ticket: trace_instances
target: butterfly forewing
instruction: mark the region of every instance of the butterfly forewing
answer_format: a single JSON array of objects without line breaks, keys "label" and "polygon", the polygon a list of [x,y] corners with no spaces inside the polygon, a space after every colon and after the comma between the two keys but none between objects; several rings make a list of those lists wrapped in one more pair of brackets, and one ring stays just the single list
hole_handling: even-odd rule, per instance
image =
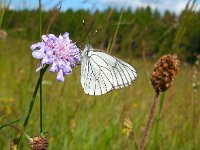
[{"label": "butterfly forewing", "polygon": [[101,95],[106,93],[112,90],[113,89],[117,89],[125,87],[129,85],[136,79],[137,75],[135,70],[132,66],[125,62],[120,59],[110,56],[110,55],[103,52],[92,49],[90,49],[90,55],[83,56],[83,58],[81,64],[81,83],[84,90],[86,94],[93,95]]}]

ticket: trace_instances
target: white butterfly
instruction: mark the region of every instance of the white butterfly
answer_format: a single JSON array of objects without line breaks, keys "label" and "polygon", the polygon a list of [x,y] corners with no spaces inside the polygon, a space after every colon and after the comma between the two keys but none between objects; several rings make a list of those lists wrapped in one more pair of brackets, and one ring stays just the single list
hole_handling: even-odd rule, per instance
[{"label": "white butterfly", "polygon": [[101,51],[102,50],[93,49],[91,45],[87,44],[81,54],[81,84],[86,94],[93,95],[101,95],[106,93],[114,89],[117,89],[125,87],[130,85],[133,83],[137,76],[135,69],[132,66],[125,62],[120,59],[111,56]]}]

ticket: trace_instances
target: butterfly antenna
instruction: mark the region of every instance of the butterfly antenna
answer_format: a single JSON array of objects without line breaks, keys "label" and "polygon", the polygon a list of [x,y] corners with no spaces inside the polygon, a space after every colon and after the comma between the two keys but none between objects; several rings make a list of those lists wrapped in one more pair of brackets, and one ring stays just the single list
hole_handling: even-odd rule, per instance
[{"label": "butterfly antenna", "polygon": [[83,24],[88,38],[90,44],[90,42],[91,38],[85,24],[85,21],[83,19]]}]

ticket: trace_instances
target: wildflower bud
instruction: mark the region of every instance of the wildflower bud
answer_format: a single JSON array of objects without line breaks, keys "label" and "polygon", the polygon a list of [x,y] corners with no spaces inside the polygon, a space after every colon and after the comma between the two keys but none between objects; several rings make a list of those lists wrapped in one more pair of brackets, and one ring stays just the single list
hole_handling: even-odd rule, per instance
[{"label": "wildflower bud", "polygon": [[158,94],[159,93],[168,90],[171,86],[173,80],[174,80],[177,73],[179,69],[180,61],[178,60],[176,55],[172,55],[169,54],[162,56],[159,60],[155,65],[155,67],[152,72],[150,80],[152,85]]},{"label": "wildflower bud", "polygon": [[34,137],[32,140],[31,138],[29,145],[30,143],[30,150],[47,150],[48,144],[48,140],[43,136],[38,136]]},{"label": "wildflower bud", "polygon": [[17,149],[17,145],[19,142],[19,138],[15,138],[11,141],[10,146],[10,150],[16,150]]},{"label": "wildflower bud", "polygon": [[128,136],[132,133],[133,129],[133,126],[131,120],[126,118],[123,123],[123,133],[127,135]]}]

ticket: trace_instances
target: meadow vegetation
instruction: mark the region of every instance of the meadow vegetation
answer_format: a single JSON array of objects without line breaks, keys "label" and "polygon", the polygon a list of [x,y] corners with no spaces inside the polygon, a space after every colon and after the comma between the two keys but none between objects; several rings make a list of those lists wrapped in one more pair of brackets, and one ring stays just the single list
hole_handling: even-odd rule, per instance
[{"label": "meadow vegetation", "polygon": [[[138,8],[134,13],[129,10],[125,10],[122,18],[114,47],[111,54],[128,62],[137,70],[138,77],[133,85],[119,90],[112,91],[105,95],[99,96],[89,96],[84,93],[80,83],[80,66],[75,67],[72,74],[65,77],[65,82],[61,83],[57,82],[55,73],[46,72],[43,81],[43,129],[49,141],[49,149],[53,150],[57,149],[86,150],[134,149],[135,147],[132,136],[127,136],[124,132],[124,121],[128,119],[131,123],[138,142],[141,141],[145,126],[153,99],[154,91],[149,79],[155,63],[161,55],[168,53],[176,53],[181,60],[180,70],[171,88],[166,92],[162,93],[160,102],[157,108],[154,120],[148,138],[146,149],[151,150],[175,150],[179,149],[184,150],[197,150],[200,143],[200,115],[200,94],[198,84],[200,73],[199,61],[196,55],[200,53],[200,12],[193,11],[193,6],[186,6],[186,8],[179,17],[168,11],[161,15],[158,11],[151,10],[150,7],[144,8]],[[39,39],[38,11],[25,10],[21,11],[6,10],[2,21],[1,28],[5,29],[8,33],[7,39],[0,39],[0,92],[0,125],[20,117],[24,114],[27,109],[39,75],[35,70],[40,63],[31,56],[30,45]],[[77,45],[82,49],[87,42],[84,28],[81,20],[86,19],[86,25],[90,30],[93,35],[91,41],[94,46],[105,50],[113,38],[121,12],[111,9],[102,12],[96,11],[92,13],[88,11],[82,10],[75,11],[69,10],[59,13],[51,27],[49,33],[59,34],[68,31],[73,41],[77,41]],[[26,131],[32,137],[39,134],[39,93]],[[0,130],[0,149],[7,150],[14,137],[19,137],[19,133],[8,127]],[[42,34],[45,34],[51,19],[55,14],[56,9],[48,12],[42,12]],[[22,145],[22,149],[28,149],[27,141],[24,137]],[[23,120],[14,125],[22,128]],[[95,34],[92,33],[97,29],[99,31]]]}]

